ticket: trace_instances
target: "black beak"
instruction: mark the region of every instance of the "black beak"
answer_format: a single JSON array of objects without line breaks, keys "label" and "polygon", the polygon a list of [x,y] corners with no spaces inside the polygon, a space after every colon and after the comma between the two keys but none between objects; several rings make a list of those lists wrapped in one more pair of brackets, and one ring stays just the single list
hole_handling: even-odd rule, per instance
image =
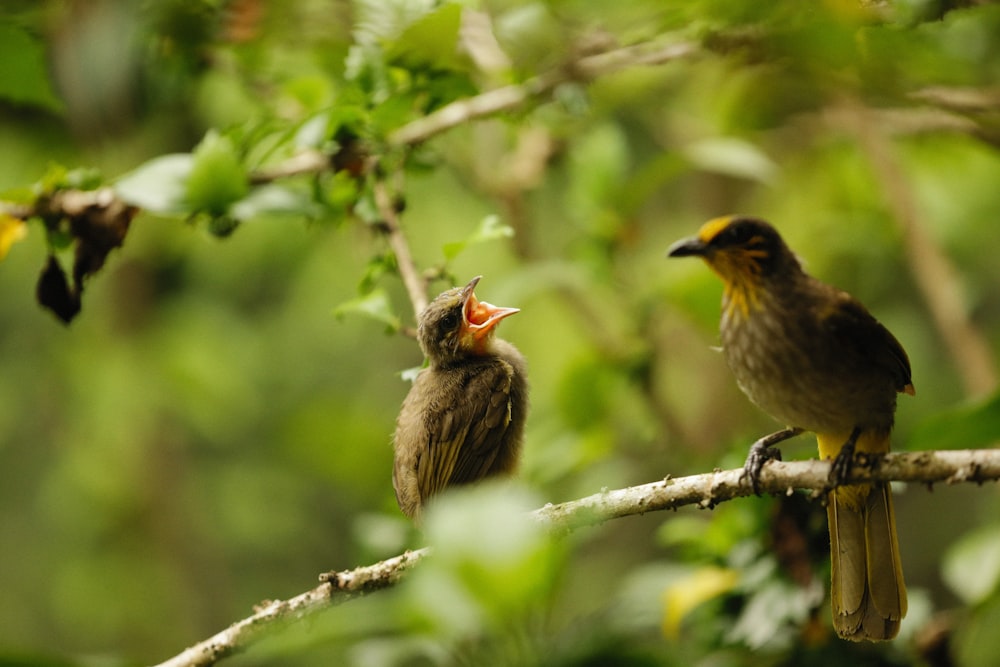
[{"label": "black beak", "polygon": [[667,257],[705,256],[708,248],[707,244],[697,237],[692,237],[678,241],[671,245],[667,252]]}]

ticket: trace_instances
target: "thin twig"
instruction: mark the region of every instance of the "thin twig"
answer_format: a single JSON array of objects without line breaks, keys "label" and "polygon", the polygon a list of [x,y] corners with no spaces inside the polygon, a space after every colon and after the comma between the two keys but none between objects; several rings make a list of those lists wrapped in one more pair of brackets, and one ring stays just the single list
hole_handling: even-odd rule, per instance
[{"label": "thin twig", "polygon": [[377,177],[373,185],[374,199],[390,246],[395,256],[398,270],[407,292],[417,318],[427,305],[426,283],[421,277],[411,254],[407,240],[402,231],[397,210],[387,184],[383,178]]},{"label": "thin twig", "polygon": [[332,167],[330,156],[316,149],[307,149],[277,164],[259,169],[249,175],[250,184],[257,185],[269,183],[282,179],[300,175],[320,173]]},{"label": "thin twig", "polygon": [[468,98],[455,101],[394,131],[389,137],[389,145],[399,146],[419,144],[438,134],[472,120],[485,117],[518,108],[530,101],[538,100],[562,84],[572,81],[588,81],[632,66],[645,65],[655,65],[690,56],[698,52],[697,45],[689,42],[657,43],[653,42],[630,46],[579,59],[569,67],[545,73],[529,79],[522,83],[505,86]]},{"label": "thin twig", "polygon": [[[431,553],[426,548],[405,553],[369,566],[321,575],[322,585],[289,600],[269,602],[252,615],[162,663],[157,667],[201,667],[214,664],[220,659],[246,649],[277,624],[305,617],[358,596],[394,585],[414,566]],[[754,494],[749,484],[742,479],[743,469],[733,469],[673,479],[669,478],[638,486],[605,491],[577,500],[546,506],[532,512],[531,517],[560,533],[622,517],[692,505],[709,509],[723,502]],[[978,483],[1000,480],[1000,449],[940,451],[890,454],[855,465],[849,482],[898,480],[912,482]],[[821,491],[827,487],[830,465],[828,461],[809,460],[789,462],[773,461],[764,466],[761,475],[761,490],[767,493],[786,494],[798,489]]]}]

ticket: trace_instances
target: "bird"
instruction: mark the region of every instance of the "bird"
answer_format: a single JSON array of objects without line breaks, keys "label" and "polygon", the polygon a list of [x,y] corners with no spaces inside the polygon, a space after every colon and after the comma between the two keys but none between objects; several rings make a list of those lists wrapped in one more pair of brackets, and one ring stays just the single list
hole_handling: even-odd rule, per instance
[{"label": "bird", "polygon": [[499,307],[477,299],[474,291],[482,276],[477,276],[464,286],[448,289],[432,300],[418,317],[417,339],[428,363],[418,374],[401,407],[394,434],[393,486],[398,504],[403,513],[419,525],[426,502],[449,487],[470,484],[491,477],[512,475],[518,467],[528,406],[527,363],[513,344],[496,337],[496,326],[504,319],[520,311],[516,308]]},{"label": "bird", "polygon": [[764,411],[787,427],[758,440],[751,447],[743,472],[759,495],[760,469],[770,459],[781,458],[775,444],[809,430],[816,435],[820,458],[832,460],[826,502],[831,546],[831,594],[833,625],[840,638],[856,641],[877,641],[895,638],[908,607],[900,556],[890,486],[885,482],[841,485],[849,474],[855,451],[873,456],[888,452],[898,393],[915,394],[908,357],[899,341],[854,297],[809,275],[774,227],[761,219],[731,215],[708,220],[694,237],[679,240],[668,249],[668,257],[700,257],[724,281],[720,326],[721,350],[743,393]]}]

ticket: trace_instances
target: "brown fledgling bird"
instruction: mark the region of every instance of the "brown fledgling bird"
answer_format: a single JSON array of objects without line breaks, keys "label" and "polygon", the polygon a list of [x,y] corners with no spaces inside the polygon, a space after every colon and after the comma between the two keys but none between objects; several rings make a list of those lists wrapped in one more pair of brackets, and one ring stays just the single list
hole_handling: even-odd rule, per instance
[{"label": "brown fledgling bird", "polygon": [[[714,219],[704,225],[697,236],[677,242],[668,250],[668,257],[700,256],[724,281],[720,330],[723,353],[741,388],[754,403],[789,427],[755,442],[744,467],[755,489],[759,490],[759,472],[768,459],[781,457],[774,444],[808,430],[816,433],[821,459],[833,459],[831,486],[847,478],[855,451],[877,454],[888,452],[898,393],[914,394],[908,357],[897,339],[853,297],[808,275],[773,227],[761,220],[733,216]],[[888,483],[839,485],[829,492],[827,505],[831,545],[833,623],[839,636],[852,640],[886,640],[895,637],[908,606],[898,547],[891,494]]]},{"label": "brown fledgling bird", "polygon": [[474,290],[481,277],[476,277],[465,286],[447,290],[434,299],[418,317],[417,339],[430,364],[417,377],[402,406],[394,436],[395,455],[393,481],[397,501],[404,514],[419,522],[424,503],[447,487],[472,483],[489,477],[514,473],[518,465],[528,402],[525,359],[513,345],[495,336],[496,325],[503,319],[520,311],[515,308],[497,307],[477,299]]}]

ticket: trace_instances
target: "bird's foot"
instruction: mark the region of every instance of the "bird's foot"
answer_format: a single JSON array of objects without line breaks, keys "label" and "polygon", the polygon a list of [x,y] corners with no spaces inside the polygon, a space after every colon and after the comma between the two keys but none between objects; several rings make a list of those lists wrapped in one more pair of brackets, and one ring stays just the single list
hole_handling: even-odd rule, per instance
[{"label": "bird's foot", "polygon": [[860,432],[860,428],[855,428],[832,462],[827,484],[828,490],[843,484],[849,479],[851,471],[854,465],[855,446]]},{"label": "bird's foot", "polygon": [[760,477],[763,466],[770,460],[782,460],[781,451],[774,445],[797,435],[803,431],[799,428],[787,428],[763,437],[754,442],[751,446],[739,481],[748,480],[755,494],[759,496],[761,492],[760,487]]},{"label": "bird's foot", "polygon": [[780,449],[774,446],[768,446],[762,439],[755,442],[751,447],[744,465],[742,474],[740,480],[748,479],[755,495],[761,495],[760,484],[760,477],[762,469],[765,463],[772,460],[776,460],[780,461],[782,457]]}]

